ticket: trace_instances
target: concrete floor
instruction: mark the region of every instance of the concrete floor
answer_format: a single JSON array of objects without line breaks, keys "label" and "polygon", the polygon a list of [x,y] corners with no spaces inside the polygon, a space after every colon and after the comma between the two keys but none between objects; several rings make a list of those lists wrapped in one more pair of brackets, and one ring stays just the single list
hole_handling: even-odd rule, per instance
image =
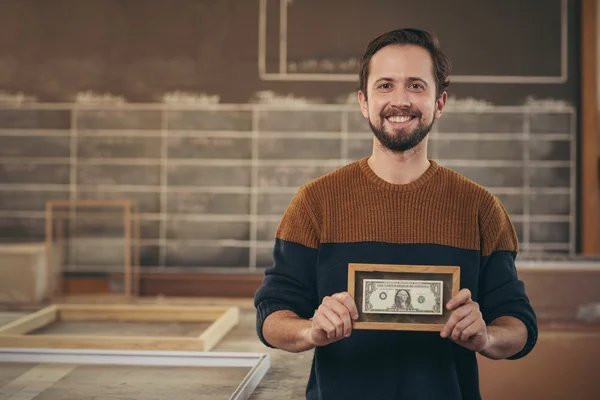
[{"label": "concrete floor", "polygon": [[[549,399],[585,399],[600,398],[600,386],[598,379],[600,368],[600,327],[557,327],[543,326],[541,330],[538,346],[529,357],[518,361],[494,361],[480,358],[481,389],[485,400],[545,398]],[[119,396],[119,400],[157,400],[161,398],[203,398],[197,388],[203,381],[212,388],[211,399],[225,398],[242,378],[231,379],[208,371],[198,374],[182,371],[183,376],[189,376],[187,381],[178,379],[177,374],[156,374],[149,369],[137,369],[92,371],[86,367],[69,373],[55,385],[43,392],[43,397],[36,397],[35,400],[56,400],[71,399],[90,400],[100,398],[112,399],[119,388],[113,385],[115,378],[127,375],[131,378],[127,385],[140,386],[134,397]],[[249,300],[231,300],[230,304],[241,306],[240,322],[212,351],[257,352],[269,353],[271,357],[271,368],[251,398],[257,400],[304,399],[304,392],[312,359],[312,351],[299,354],[291,354],[266,348],[256,337],[254,310]],[[154,329],[149,326],[127,328],[149,332],[188,335],[196,334],[197,327],[155,324]],[[47,329],[46,334],[84,333],[90,329],[101,329],[98,324],[65,324],[60,323]],[[1,387],[26,372],[31,366],[0,366],[0,399],[4,399]],[[0,325],[27,313],[0,312]],[[122,332],[123,327],[113,326],[107,323],[102,329],[104,334]],[[161,397],[157,395],[164,392],[161,388],[168,388],[169,396]],[[150,381],[155,386],[155,391],[146,391]],[[185,300],[171,301],[182,305],[189,301]],[[78,387],[77,397],[73,397],[73,387]],[[224,304],[215,299],[216,304]],[[203,380],[200,374],[209,379]]]}]

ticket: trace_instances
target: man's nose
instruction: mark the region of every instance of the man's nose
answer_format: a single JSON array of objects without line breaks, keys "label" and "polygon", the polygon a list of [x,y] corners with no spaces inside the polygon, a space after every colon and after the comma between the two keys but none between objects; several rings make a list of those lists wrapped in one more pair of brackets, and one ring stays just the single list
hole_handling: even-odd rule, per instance
[{"label": "man's nose", "polygon": [[402,88],[398,88],[393,92],[391,101],[391,105],[398,107],[406,107],[410,106],[410,101],[407,91]]}]

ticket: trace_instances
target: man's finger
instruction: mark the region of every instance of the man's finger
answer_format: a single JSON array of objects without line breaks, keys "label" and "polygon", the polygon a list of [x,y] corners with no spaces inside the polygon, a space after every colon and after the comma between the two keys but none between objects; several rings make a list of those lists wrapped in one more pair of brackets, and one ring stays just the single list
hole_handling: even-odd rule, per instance
[{"label": "man's finger", "polygon": [[342,336],[349,336],[352,328],[352,325],[350,311],[346,307],[346,306],[339,302],[334,298],[334,300],[328,303],[329,308],[342,320],[343,324],[343,329]]},{"label": "man's finger", "polygon": [[335,336],[335,327],[331,321],[321,312],[318,312],[313,320],[313,321],[318,328],[325,332],[328,339],[330,339]]},{"label": "man's finger", "polygon": [[455,309],[459,307],[464,304],[468,303],[471,299],[471,293],[469,289],[463,288],[465,289],[460,290],[447,304],[447,308],[450,309]]},{"label": "man's finger", "polygon": [[470,313],[457,323],[452,331],[451,335],[452,339],[456,341],[460,340],[463,333],[466,329],[476,323],[478,319],[478,313],[472,310]]},{"label": "man's finger", "polygon": [[340,338],[344,336],[344,323],[341,317],[333,310],[329,307],[323,307],[322,315],[329,320],[334,327],[333,336],[330,338]]},{"label": "man's finger", "polygon": [[460,338],[462,341],[466,341],[476,335],[485,328],[485,323],[482,321],[476,321],[476,322],[472,324],[463,330],[463,331]]},{"label": "man's finger", "polygon": [[358,311],[354,300],[350,295],[348,292],[340,292],[342,293],[337,293],[332,296],[332,297],[336,299],[347,308],[349,312],[352,319],[357,319],[358,317]]},{"label": "man's finger", "polygon": [[442,329],[441,334],[442,337],[448,337],[452,333],[454,329],[456,324],[468,315],[474,308],[467,306],[463,306],[453,311],[444,328]]}]

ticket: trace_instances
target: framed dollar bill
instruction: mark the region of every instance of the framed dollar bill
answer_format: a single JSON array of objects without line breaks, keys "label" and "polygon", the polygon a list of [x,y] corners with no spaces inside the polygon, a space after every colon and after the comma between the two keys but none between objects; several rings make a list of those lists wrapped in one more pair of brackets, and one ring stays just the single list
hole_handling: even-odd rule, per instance
[{"label": "framed dollar bill", "polygon": [[359,316],[353,325],[353,329],[405,330],[424,331],[441,331],[452,313],[445,306],[452,297],[458,293],[460,284],[460,267],[454,266],[395,265],[387,264],[362,264],[350,263],[348,270],[348,292],[354,298],[358,311]]}]

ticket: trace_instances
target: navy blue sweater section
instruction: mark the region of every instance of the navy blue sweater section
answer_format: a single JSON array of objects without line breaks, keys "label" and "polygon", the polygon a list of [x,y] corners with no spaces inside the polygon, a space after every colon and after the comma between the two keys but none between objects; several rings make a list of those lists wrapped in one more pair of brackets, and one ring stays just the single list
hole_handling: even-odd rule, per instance
[{"label": "navy blue sweater section", "polygon": [[[341,243],[322,243],[318,249],[276,238],[273,256],[273,266],[266,271],[264,280],[255,297],[257,312],[257,334],[264,344],[271,347],[262,334],[262,326],[266,317],[276,310],[290,310],[303,318],[311,318],[324,297],[347,290],[348,263],[435,265],[460,266],[460,287],[471,290],[473,300],[478,302],[484,318],[488,323],[501,316],[512,316],[522,320],[528,330],[527,345],[510,359],[518,359],[529,353],[536,343],[538,334],[536,316],[515,269],[515,252],[497,250],[484,258],[479,251],[434,244],[396,244],[376,242]],[[330,345],[316,348],[307,389],[307,399],[395,399],[432,400],[480,399],[478,368],[475,353],[439,336],[439,332],[423,332],[356,330],[348,337]]]}]

